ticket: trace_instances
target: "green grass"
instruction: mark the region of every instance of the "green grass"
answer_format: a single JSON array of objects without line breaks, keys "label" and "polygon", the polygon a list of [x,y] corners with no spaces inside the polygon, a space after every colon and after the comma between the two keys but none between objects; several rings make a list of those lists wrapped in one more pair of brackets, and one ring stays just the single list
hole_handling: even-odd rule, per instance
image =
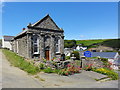
[{"label": "green grass", "polygon": [[107,69],[108,68],[98,68],[100,69],[96,69],[92,70],[98,73],[100,73],[106,75],[113,80],[118,80],[119,78],[118,72],[117,74],[115,71]]},{"label": "green grass", "polygon": [[120,39],[110,39],[108,40],[107,40],[101,43],[102,45],[114,48],[120,48]]},{"label": "green grass", "polygon": [[53,73],[54,71],[49,67],[48,67],[42,71],[46,72],[44,73]]},{"label": "green grass", "polygon": [[99,79],[94,79],[97,81],[103,80],[108,78],[109,77],[104,77]]},{"label": "green grass", "polygon": [[2,50],[7,59],[13,66],[18,67],[23,70],[29,73],[30,74],[36,74],[40,71],[38,67],[35,66],[29,62],[25,61],[24,58],[23,58],[19,56],[15,53],[11,51],[3,49],[4,50]]},{"label": "green grass", "polygon": [[85,46],[96,47],[92,45],[95,44],[111,47],[114,48],[120,48],[120,39],[100,39],[98,40],[76,40],[76,43],[79,44],[83,44]]},{"label": "green grass", "polygon": [[107,40],[105,39],[101,39],[99,40],[78,40],[76,41],[78,45],[79,44],[83,44],[85,46],[89,46],[93,44],[101,43]]},{"label": "green grass", "polygon": [[86,59],[98,59],[98,57],[86,57]]}]

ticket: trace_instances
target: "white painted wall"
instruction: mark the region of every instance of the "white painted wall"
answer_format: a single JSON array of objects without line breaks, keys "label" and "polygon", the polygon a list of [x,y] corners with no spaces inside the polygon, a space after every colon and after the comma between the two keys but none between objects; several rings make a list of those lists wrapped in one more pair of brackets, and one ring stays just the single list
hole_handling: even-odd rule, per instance
[{"label": "white painted wall", "polygon": [[81,50],[79,49],[85,50],[88,48],[86,47],[82,47],[78,46],[77,45],[76,50]]},{"label": "white painted wall", "polygon": [[2,39],[2,47],[5,48],[10,48],[8,49],[12,50],[12,46],[10,41],[4,41],[3,37]]}]

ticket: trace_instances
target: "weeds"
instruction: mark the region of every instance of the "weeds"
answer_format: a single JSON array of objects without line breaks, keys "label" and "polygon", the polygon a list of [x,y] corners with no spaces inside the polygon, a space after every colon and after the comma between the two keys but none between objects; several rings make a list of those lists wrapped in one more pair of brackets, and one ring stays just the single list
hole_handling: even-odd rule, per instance
[{"label": "weeds", "polygon": [[19,56],[15,53],[11,51],[3,49],[4,50],[2,50],[4,54],[8,60],[11,64],[12,65],[16,67],[19,67],[20,69],[25,71],[30,74],[35,74],[39,72],[41,70],[39,68],[33,65],[29,62],[25,61],[24,58]]}]

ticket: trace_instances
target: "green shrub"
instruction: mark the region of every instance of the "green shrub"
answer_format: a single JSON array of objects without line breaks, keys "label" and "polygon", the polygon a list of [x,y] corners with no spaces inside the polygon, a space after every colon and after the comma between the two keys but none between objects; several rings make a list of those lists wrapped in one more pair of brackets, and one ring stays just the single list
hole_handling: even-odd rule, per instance
[{"label": "green shrub", "polygon": [[117,73],[112,70],[110,70],[106,68],[100,68],[98,69],[94,69],[94,71],[108,76],[109,77],[113,80],[117,80],[119,78],[118,73]]},{"label": "green shrub", "polygon": [[68,70],[67,72],[67,69],[63,69],[59,71],[58,74],[61,75],[67,76],[71,74]]},{"label": "green shrub", "polygon": [[66,60],[69,60],[70,58],[70,56],[66,56]]},{"label": "green shrub", "polygon": [[45,65],[46,64],[40,63],[39,67],[41,68],[39,69],[45,69]]},{"label": "green shrub", "polygon": [[53,72],[58,74],[60,70],[58,69],[54,69]]},{"label": "green shrub", "polygon": [[108,62],[108,59],[106,58],[100,58],[100,60],[104,63]]},{"label": "green shrub", "polygon": [[73,53],[75,58],[76,56],[76,59],[80,60],[78,59],[80,59],[80,55],[78,51],[74,51],[71,53],[71,57]]},{"label": "green shrub", "polygon": [[67,48],[71,48],[75,46],[76,46],[76,40],[64,40],[64,47]]},{"label": "green shrub", "polygon": [[49,67],[48,67],[42,71],[46,72],[44,73],[53,73],[54,71]]}]

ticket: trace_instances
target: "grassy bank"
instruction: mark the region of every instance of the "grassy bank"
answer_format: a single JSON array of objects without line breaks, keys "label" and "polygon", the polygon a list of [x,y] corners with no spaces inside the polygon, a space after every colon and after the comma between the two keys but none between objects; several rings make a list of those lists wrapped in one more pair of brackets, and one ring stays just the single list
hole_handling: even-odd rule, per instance
[{"label": "grassy bank", "polygon": [[99,68],[94,70],[92,70],[98,73],[100,73],[106,75],[113,80],[118,80],[119,78],[118,72],[117,74],[115,71],[107,69],[108,68]]},{"label": "grassy bank", "polygon": [[110,47],[115,48],[120,48],[120,39],[101,39],[97,40],[76,40],[76,43],[79,44],[83,44],[85,46],[90,46],[94,44],[100,44],[101,45]]},{"label": "grassy bank", "polygon": [[83,44],[85,46],[89,46],[93,44],[105,42],[103,41],[106,41],[106,39],[101,39],[99,40],[79,40],[75,41],[78,43],[76,44]]},{"label": "grassy bank", "polygon": [[40,71],[38,67],[36,67],[32,64],[24,60],[25,59],[19,56],[15,53],[11,51],[4,49],[2,51],[6,57],[9,62],[14,66],[19,68],[25,71],[30,74],[35,74],[39,72]]}]

